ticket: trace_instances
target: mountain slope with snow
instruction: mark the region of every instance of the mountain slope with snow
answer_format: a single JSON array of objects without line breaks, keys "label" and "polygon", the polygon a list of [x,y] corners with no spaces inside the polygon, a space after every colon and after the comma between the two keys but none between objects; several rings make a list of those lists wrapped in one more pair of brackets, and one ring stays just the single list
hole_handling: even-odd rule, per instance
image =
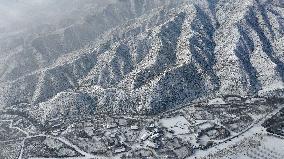
[{"label": "mountain slope with snow", "polygon": [[[37,38],[32,43],[35,49],[43,55],[52,56],[52,62],[42,68],[37,68],[20,76],[16,73],[10,72],[13,62],[0,77],[4,81],[0,83],[0,109],[7,109],[20,103],[26,103],[36,108],[44,103],[54,103],[61,92],[78,93],[83,93],[95,103],[95,113],[126,114],[149,114],[162,112],[187,103],[228,95],[255,96],[278,96],[283,94],[284,82],[284,9],[283,2],[275,0],[270,1],[252,0],[243,1],[239,0],[193,1],[164,2],[157,0],[146,1],[128,0],[110,6],[99,15],[88,18],[88,24],[85,29],[83,24],[65,29],[63,34],[52,34]],[[9,74],[16,77],[8,78]],[[120,8],[126,8],[123,12]],[[99,32],[104,34],[97,35]]]}]

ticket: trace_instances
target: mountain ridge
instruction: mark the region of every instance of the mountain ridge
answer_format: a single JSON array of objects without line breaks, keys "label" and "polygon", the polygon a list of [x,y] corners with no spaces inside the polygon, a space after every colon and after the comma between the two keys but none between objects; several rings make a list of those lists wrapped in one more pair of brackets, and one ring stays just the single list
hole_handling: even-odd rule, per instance
[{"label": "mountain ridge", "polygon": [[71,92],[81,92],[95,100],[96,113],[124,114],[157,113],[171,109],[178,105],[210,98],[215,98],[225,95],[258,96],[280,96],[283,92],[284,84],[283,45],[279,45],[283,40],[283,7],[280,1],[264,1],[252,0],[244,2],[236,0],[232,1],[219,1],[215,3],[203,0],[205,1],[186,1],[174,7],[162,7],[119,26],[102,35],[101,39],[80,51],[74,51],[76,55],[68,54],[58,59],[52,67],[24,76],[13,82],[0,83],[0,98],[2,109],[8,108],[19,103],[27,103],[35,107],[39,104],[53,99],[58,93]]}]

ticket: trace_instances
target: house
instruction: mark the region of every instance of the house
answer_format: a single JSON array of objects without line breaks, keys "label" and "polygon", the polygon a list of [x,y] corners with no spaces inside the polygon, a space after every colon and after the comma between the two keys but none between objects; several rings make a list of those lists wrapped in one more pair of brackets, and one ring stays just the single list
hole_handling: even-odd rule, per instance
[{"label": "house", "polygon": [[149,125],[149,128],[154,128],[155,126],[155,124],[153,123]]},{"label": "house", "polygon": [[136,125],[132,125],[131,128],[131,130],[138,130],[140,128]]},{"label": "house", "polygon": [[250,104],[262,104],[267,102],[268,101],[264,98],[251,98],[247,99],[245,103]]},{"label": "house", "polygon": [[153,136],[152,134],[150,138],[153,139],[159,138],[161,136],[160,133],[154,133]]},{"label": "house", "polygon": [[116,133],[111,133],[110,136],[111,138],[115,138],[116,137]]},{"label": "house", "polygon": [[141,140],[144,141],[151,135],[151,133],[146,131],[146,132],[143,133],[141,137]]},{"label": "house", "polygon": [[243,98],[241,96],[235,95],[228,95],[224,97],[226,103],[233,104],[239,104],[243,102]]},{"label": "house", "polygon": [[116,128],[118,125],[116,123],[112,122],[111,123],[107,123],[106,126],[107,130],[108,129]]},{"label": "house", "polygon": [[156,149],[160,147],[159,146],[158,144],[148,140],[145,142],[145,144],[147,147]]},{"label": "house", "polygon": [[124,152],[126,152],[126,148],[124,146],[120,146],[120,147],[115,148],[114,153],[116,154]]}]

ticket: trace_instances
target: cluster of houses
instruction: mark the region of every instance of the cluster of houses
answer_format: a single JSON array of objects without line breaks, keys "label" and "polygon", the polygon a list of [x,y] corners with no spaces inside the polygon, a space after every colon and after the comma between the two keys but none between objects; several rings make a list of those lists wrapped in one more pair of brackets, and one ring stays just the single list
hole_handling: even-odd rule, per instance
[{"label": "cluster of houses", "polygon": [[89,143],[94,143],[94,147],[84,148],[94,154],[109,157],[134,158],[185,158],[192,155],[196,150],[203,150],[229,139],[249,127],[256,119],[252,114],[262,113],[268,110],[266,98],[247,98],[236,96],[225,96],[227,97],[213,99],[205,103],[196,104],[153,117],[134,117],[136,116],[129,117],[115,116],[111,117],[107,116],[102,117],[97,121],[90,124],[82,126],[84,133],[81,132],[81,136],[71,137],[74,138],[85,138],[79,141],[84,149],[83,141],[90,142],[84,145],[92,145]]}]

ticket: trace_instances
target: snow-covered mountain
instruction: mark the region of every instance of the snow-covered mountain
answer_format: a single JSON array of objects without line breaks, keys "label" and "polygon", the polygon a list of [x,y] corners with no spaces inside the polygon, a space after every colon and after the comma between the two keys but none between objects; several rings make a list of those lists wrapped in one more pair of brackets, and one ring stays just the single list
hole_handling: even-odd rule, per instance
[{"label": "snow-covered mountain", "polygon": [[[23,103],[28,105],[28,114],[44,122],[48,117],[53,118],[53,114],[68,107],[68,113],[79,115],[81,110],[84,115],[90,113],[101,114],[105,113],[118,114],[149,114],[162,112],[188,103],[228,95],[253,96],[281,96],[284,90],[284,2],[280,0],[183,0],[179,1],[165,0],[124,0],[109,5],[91,15],[84,15],[84,20],[79,22],[70,20],[71,25],[65,25],[61,27],[47,26],[39,26],[36,32],[15,33],[11,35],[5,35],[1,40],[0,81],[0,109],[5,110]],[[84,105],[79,110],[75,110],[77,105]]]}]

